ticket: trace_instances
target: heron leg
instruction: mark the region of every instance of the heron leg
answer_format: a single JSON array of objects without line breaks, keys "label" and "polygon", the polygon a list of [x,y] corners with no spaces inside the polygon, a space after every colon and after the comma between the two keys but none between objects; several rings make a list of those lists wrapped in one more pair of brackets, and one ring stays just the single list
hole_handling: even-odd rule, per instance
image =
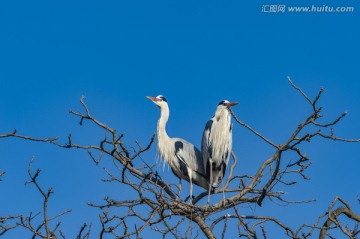
[{"label": "heron leg", "polygon": [[[221,179],[222,189],[223,203],[225,206],[225,195],[224,191],[223,176],[224,176],[223,173],[222,173],[221,174]],[[223,171],[223,164],[221,164],[221,172],[224,172]]]},{"label": "heron leg", "polygon": [[179,183],[178,187],[179,191],[178,193],[180,196],[180,194],[182,187],[182,180],[179,176]]},{"label": "heron leg", "polygon": [[190,185],[190,204],[192,204],[193,197],[192,196],[193,186],[192,181],[192,177],[189,177]]},{"label": "heron leg", "polygon": [[209,178],[209,182],[208,197],[207,204],[211,205],[210,204],[210,195],[212,188],[212,180],[213,182],[212,173],[212,165],[211,161],[209,161],[210,165],[209,170],[210,177]]}]

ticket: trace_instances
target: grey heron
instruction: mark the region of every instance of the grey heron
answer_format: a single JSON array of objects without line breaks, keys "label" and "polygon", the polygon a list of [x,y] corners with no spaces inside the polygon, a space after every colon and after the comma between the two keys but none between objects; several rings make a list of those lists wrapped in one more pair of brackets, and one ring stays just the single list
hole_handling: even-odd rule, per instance
[{"label": "grey heron", "polygon": [[166,131],[166,126],[169,116],[169,109],[167,101],[164,96],[160,95],[156,97],[147,96],[147,98],[157,105],[160,109],[160,117],[157,124],[157,128],[158,150],[160,157],[167,162],[170,166],[173,172],[180,180],[184,179],[190,182],[190,201],[192,201],[192,197],[193,183],[208,190],[209,185],[205,175],[205,170],[203,164],[202,152],[192,144],[183,139],[179,138],[170,138]]},{"label": "grey heron", "polygon": [[[222,100],[218,105],[216,109],[215,114],[206,124],[203,134],[201,147],[203,155],[203,162],[207,178],[209,182],[208,203],[210,202],[210,192],[217,188],[222,181],[228,164],[232,149],[232,133],[231,114],[229,108],[238,104],[238,102],[230,102],[226,100]],[[223,196],[224,198],[224,191]]]}]

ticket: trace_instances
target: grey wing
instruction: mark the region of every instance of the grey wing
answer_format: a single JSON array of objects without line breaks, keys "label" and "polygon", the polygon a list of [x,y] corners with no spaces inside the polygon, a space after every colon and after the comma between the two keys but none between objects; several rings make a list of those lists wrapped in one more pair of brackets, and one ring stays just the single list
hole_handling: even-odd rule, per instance
[{"label": "grey wing", "polygon": [[184,149],[184,144],[183,140],[180,139],[176,139],[174,144],[175,148],[175,156],[178,162],[177,163],[178,167],[174,166],[173,170],[177,176],[181,178],[188,177],[188,166],[184,158],[183,147]]},{"label": "grey wing", "polygon": [[202,163],[203,161],[201,152],[192,144],[182,139],[175,139],[176,143],[181,142],[182,148],[178,150],[176,150],[176,154],[178,158],[182,160],[182,161],[186,166],[200,174],[205,175],[205,171],[204,171]]},{"label": "grey wing", "polygon": [[213,122],[213,120],[209,120],[206,124],[205,128],[203,133],[202,142],[201,148],[203,157],[203,164],[206,172],[208,162],[212,155],[212,148],[210,144],[209,145],[211,131]]},{"label": "grey wing", "polygon": [[196,162],[197,168],[194,170],[196,171],[203,176],[207,175],[206,174],[203,164],[203,156],[200,150],[198,149],[194,146],[193,145],[196,157]]}]

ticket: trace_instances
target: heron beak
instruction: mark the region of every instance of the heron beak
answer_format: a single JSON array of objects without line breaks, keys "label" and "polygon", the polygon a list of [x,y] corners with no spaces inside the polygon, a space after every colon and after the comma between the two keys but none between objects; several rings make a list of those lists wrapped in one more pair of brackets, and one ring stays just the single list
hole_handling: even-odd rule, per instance
[{"label": "heron beak", "polygon": [[154,102],[155,102],[158,100],[154,97],[148,96],[145,97]]},{"label": "heron beak", "polygon": [[240,102],[232,102],[228,103],[228,106],[231,107],[236,105]]}]

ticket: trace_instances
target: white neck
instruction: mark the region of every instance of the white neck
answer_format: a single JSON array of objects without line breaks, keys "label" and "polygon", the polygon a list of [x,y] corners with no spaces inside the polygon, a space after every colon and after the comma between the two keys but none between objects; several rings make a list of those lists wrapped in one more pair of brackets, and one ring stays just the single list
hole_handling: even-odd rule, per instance
[{"label": "white neck", "polygon": [[171,144],[171,141],[166,131],[166,124],[168,120],[169,116],[169,109],[167,105],[162,105],[160,109],[161,113],[160,117],[158,121],[157,129],[158,145],[158,151],[160,158],[167,162],[172,166],[173,162],[172,161],[171,162],[174,148]]},{"label": "white neck", "polygon": [[215,117],[220,117],[221,119],[225,119],[230,120],[231,118],[230,119],[230,114],[228,109],[223,109],[219,110],[216,110],[215,115]]},{"label": "white neck", "polygon": [[158,140],[159,142],[165,140],[169,138],[166,131],[166,124],[168,120],[169,116],[169,109],[167,105],[163,105],[160,109],[161,113],[159,120],[158,119],[157,130]]}]

